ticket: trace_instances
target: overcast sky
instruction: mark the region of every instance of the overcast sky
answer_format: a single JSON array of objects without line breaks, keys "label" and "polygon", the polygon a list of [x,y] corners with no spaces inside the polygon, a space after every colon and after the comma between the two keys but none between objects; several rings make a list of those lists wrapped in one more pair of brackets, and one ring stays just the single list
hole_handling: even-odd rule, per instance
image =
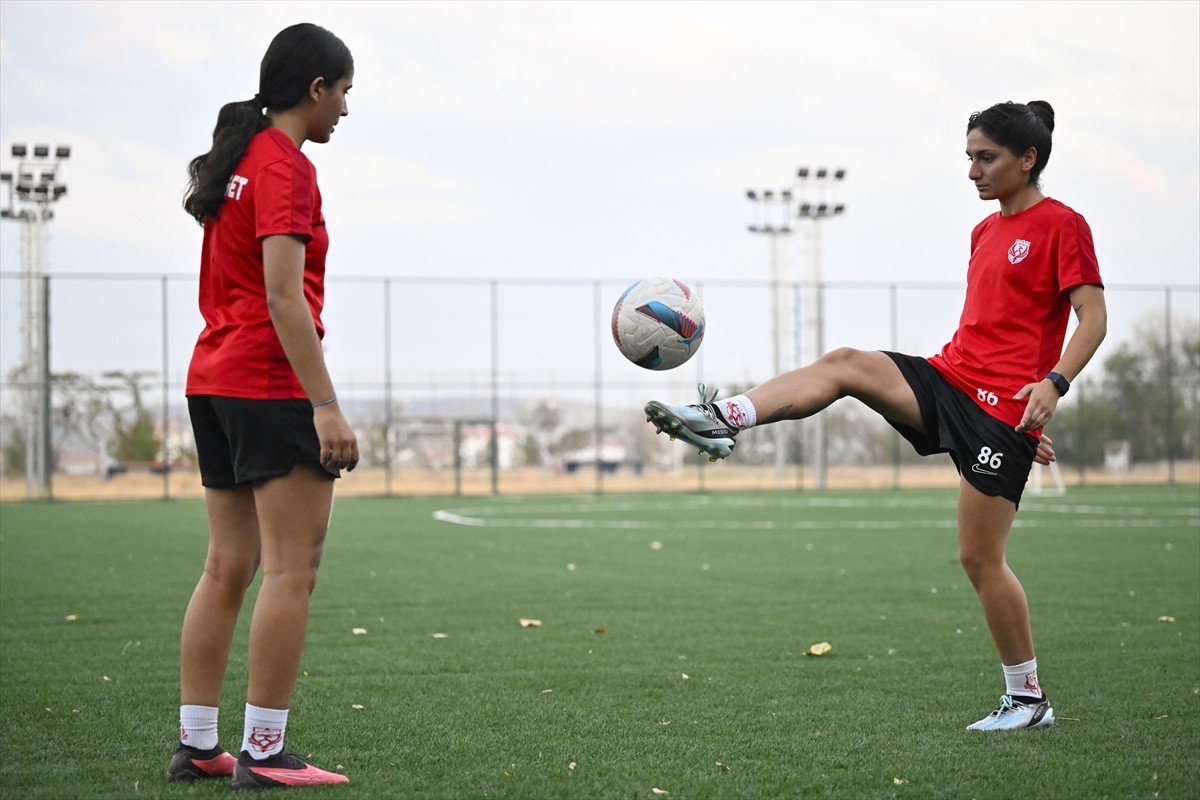
[{"label": "overcast sky", "polygon": [[[1044,190],[1084,214],[1093,228],[1103,277],[1111,285],[1197,282],[1200,271],[1200,2],[703,3],[599,2],[16,2],[0,2],[0,166],[10,170],[12,142],[70,144],[74,152],[61,173],[69,188],[52,225],[51,270],[59,272],[191,273],[198,267],[199,229],[179,208],[188,159],[207,150],[219,106],[255,94],[259,60],[276,31],[299,20],[323,24],[347,42],[357,62],[349,113],[329,144],[304,147],[318,169],[332,241],[329,269],[336,274],[414,276],[564,276],[620,278],[663,273],[693,279],[768,278],[768,242],[745,231],[753,213],[745,189],[788,187],[799,165],[844,167],[844,215],[823,225],[823,273],[828,280],[962,281],[971,227],[996,207],[979,201],[966,176],[965,127],[969,113],[999,101],[1045,99],[1058,111],[1053,154],[1043,177]],[[15,225],[3,224],[0,269],[21,269]]]}]

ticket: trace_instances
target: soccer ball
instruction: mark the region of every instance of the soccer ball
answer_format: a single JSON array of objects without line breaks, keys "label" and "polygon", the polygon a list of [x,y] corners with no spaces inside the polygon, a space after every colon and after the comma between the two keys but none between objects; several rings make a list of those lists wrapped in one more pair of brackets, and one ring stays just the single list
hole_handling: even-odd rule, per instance
[{"label": "soccer ball", "polygon": [[637,366],[653,370],[667,370],[680,366],[692,357],[701,343],[705,329],[704,311],[699,300],[689,287],[680,281],[664,278],[649,278],[634,283],[623,292],[613,310],[611,324],[614,341],[623,355]]}]

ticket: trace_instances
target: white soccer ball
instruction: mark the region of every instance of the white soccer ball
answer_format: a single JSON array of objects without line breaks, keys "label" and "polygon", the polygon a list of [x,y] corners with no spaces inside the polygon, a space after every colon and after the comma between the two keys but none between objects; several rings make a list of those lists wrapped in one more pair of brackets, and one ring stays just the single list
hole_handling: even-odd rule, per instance
[{"label": "white soccer ball", "polygon": [[705,329],[704,310],[699,300],[689,287],[680,281],[664,278],[648,278],[635,283],[626,289],[617,301],[612,314],[612,334],[617,347],[628,360],[641,367],[653,370],[667,370],[680,366],[694,355],[702,341]]}]

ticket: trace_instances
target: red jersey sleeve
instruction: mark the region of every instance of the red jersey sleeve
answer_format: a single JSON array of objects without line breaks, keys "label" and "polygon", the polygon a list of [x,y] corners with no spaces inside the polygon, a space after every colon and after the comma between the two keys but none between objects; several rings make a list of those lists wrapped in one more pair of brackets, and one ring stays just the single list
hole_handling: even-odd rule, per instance
[{"label": "red jersey sleeve", "polygon": [[1090,226],[1080,214],[1074,214],[1074,226],[1063,226],[1060,236],[1057,264],[1057,278],[1060,291],[1065,291],[1080,285],[1096,285],[1103,286],[1101,279]]},{"label": "red jersey sleeve", "polygon": [[306,244],[313,235],[314,188],[311,171],[307,164],[294,159],[276,161],[267,165],[259,172],[255,184],[255,234],[259,239],[273,235],[289,234],[301,237]]}]

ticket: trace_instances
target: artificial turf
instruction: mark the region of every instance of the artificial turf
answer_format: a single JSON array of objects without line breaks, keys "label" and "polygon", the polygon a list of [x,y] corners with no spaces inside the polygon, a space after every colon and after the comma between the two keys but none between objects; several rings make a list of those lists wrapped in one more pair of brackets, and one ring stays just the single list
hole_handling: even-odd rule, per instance
[{"label": "artificial turf", "polygon": [[[1041,678],[1060,720],[1050,729],[1006,736],[963,730],[994,707],[1004,683],[973,591],[957,563],[952,491],[634,495],[570,497],[338,500],[310,617],[309,637],[288,731],[288,746],[317,765],[349,774],[350,785],[301,790],[307,798],[526,798],[1186,798],[1200,787],[1200,487],[1084,487],[1057,498],[1026,496],[1009,541],[1009,559],[1031,599]],[[167,784],[164,772],[177,733],[179,624],[207,544],[203,505],[192,501],[105,504],[6,504],[0,507],[0,797],[222,797],[228,783]],[[238,631],[222,706],[221,740],[232,751],[240,743],[247,613]],[[821,658],[803,654],[818,641],[833,645]]]}]

